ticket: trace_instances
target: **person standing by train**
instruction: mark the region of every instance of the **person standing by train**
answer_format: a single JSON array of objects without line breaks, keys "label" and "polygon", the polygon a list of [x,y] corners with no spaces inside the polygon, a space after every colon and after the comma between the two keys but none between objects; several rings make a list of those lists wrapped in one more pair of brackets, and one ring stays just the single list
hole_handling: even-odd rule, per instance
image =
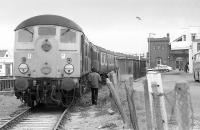
[{"label": "person standing by train", "polygon": [[92,71],[89,75],[88,77],[89,83],[91,89],[91,93],[92,105],[97,105],[98,95],[98,89],[100,85],[100,83],[102,80],[99,74],[97,73],[95,68],[92,68],[91,71]]}]

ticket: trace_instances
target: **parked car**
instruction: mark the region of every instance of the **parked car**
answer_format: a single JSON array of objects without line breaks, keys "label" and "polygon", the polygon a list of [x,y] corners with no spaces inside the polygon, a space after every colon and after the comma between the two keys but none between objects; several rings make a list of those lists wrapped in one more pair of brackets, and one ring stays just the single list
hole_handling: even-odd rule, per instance
[{"label": "parked car", "polygon": [[168,72],[173,70],[172,67],[165,65],[158,65],[152,69],[155,69],[153,70],[164,72]]}]

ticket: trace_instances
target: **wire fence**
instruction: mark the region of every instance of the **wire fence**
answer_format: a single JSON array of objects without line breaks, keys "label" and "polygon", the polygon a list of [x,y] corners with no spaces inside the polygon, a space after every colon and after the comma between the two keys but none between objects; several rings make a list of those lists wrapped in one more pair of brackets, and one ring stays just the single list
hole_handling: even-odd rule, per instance
[{"label": "wire fence", "polygon": [[[200,120],[199,118],[195,116],[191,97],[189,89],[188,83],[182,82],[175,85],[173,90],[160,92],[160,90],[156,92],[157,99],[153,96],[155,96],[152,89],[149,93],[152,99],[149,105],[151,107],[147,107],[146,102],[146,97],[148,94],[144,92],[145,83],[142,82],[147,78],[142,78],[142,80],[138,82],[134,82],[133,78],[127,79],[129,80],[118,82],[118,84],[114,87],[116,88],[118,93],[117,96],[119,96],[121,103],[123,106],[125,112],[128,120],[129,126],[132,128],[142,130],[150,130],[149,126],[150,127],[152,127],[152,130],[157,129],[162,130],[199,130],[200,128]],[[151,126],[147,125],[149,121],[147,117],[147,114],[151,113],[152,111],[152,117],[149,117],[152,119]],[[127,93],[129,95],[132,101],[132,108],[129,106],[130,104],[127,97]],[[163,112],[164,108],[166,112],[166,121],[164,121]],[[133,118],[131,115],[131,111],[133,116],[134,115],[135,112],[137,118]],[[162,97],[164,99],[162,105],[162,102],[160,98]],[[136,123],[131,125],[130,125],[132,121]],[[158,83],[161,81],[157,82],[160,86],[159,87],[163,86]],[[163,109],[162,107],[163,104],[165,104]],[[160,119],[160,125],[158,119]],[[163,124],[166,123],[166,126]],[[137,126],[138,123],[138,128]]]}]

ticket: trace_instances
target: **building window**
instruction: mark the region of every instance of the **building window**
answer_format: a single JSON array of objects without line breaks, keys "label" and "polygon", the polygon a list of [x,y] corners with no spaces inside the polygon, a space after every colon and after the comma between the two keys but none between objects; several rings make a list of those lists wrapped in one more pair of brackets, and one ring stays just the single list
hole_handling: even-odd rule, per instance
[{"label": "building window", "polygon": [[200,43],[197,43],[197,52],[200,51]]},{"label": "building window", "polygon": [[160,65],[161,63],[161,58],[159,56],[156,60],[157,65]]},{"label": "building window", "polygon": [[193,33],[191,35],[191,40],[194,41],[196,37],[196,35],[197,34]]},{"label": "building window", "polygon": [[183,41],[186,41],[186,35],[183,35]]},{"label": "building window", "polygon": [[2,65],[0,65],[0,69],[2,69]]}]

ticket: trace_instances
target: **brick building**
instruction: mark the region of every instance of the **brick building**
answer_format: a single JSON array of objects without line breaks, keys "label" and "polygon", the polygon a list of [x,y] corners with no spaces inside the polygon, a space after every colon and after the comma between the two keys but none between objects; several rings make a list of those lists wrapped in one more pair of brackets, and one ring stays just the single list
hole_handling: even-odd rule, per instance
[{"label": "brick building", "polygon": [[158,64],[169,65],[170,65],[170,52],[171,48],[170,43],[170,38],[168,33],[167,36],[162,38],[148,38],[148,60],[149,64],[148,62],[150,68],[152,68],[158,65]]}]

